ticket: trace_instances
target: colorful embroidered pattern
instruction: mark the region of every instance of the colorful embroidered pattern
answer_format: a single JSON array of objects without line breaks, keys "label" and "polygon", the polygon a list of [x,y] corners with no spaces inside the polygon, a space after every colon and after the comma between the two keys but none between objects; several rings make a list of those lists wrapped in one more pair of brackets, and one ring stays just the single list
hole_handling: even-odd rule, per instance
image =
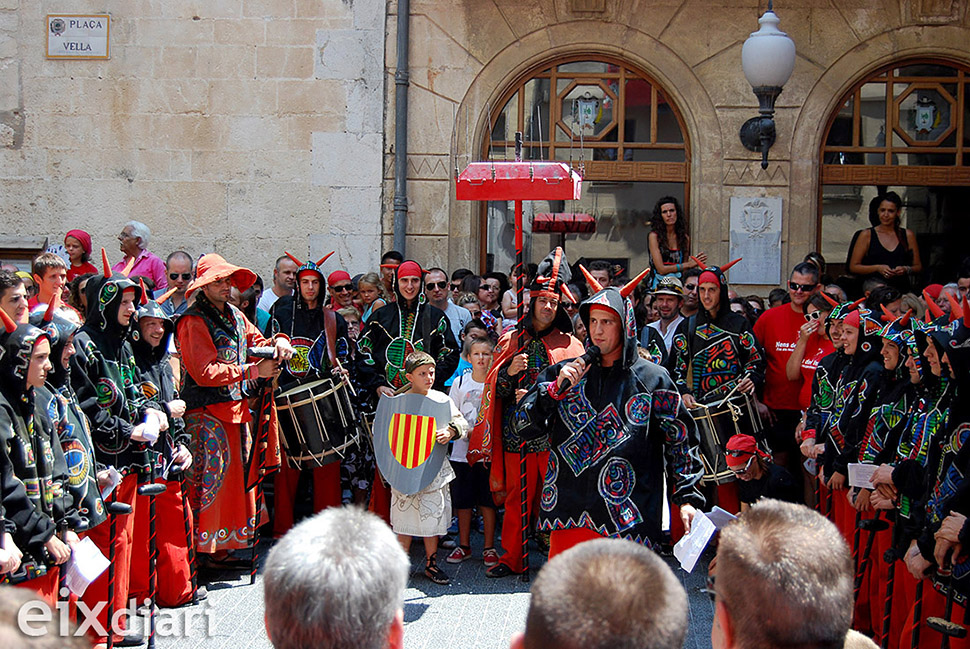
[{"label": "colorful embroidered pattern", "polygon": [[548,459],[547,468],[542,491],[540,498],[540,506],[543,511],[552,511],[558,503],[558,490],[556,483],[558,476],[559,462],[556,452],[551,452]]},{"label": "colorful embroidered pattern", "polygon": [[611,403],[601,412],[597,413],[585,397],[584,391],[586,382],[584,378],[559,404],[560,415],[572,435],[557,447],[563,460],[576,476],[605,458],[611,449],[621,444],[629,438],[630,434],[624,425],[615,406]]},{"label": "colorful embroidered pattern", "polygon": [[646,425],[649,421],[651,410],[651,395],[647,393],[639,393],[630,398],[625,405],[625,410],[627,419],[632,425],[637,426]]},{"label": "colorful embroidered pattern", "polygon": [[192,492],[195,508],[204,510],[214,502],[224,480],[231,458],[229,444],[225,430],[218,419],[202,413],[187,414],[184,419],[187,432],[190,436],[190,443],[193,459],[188,478],[195,488]]}]

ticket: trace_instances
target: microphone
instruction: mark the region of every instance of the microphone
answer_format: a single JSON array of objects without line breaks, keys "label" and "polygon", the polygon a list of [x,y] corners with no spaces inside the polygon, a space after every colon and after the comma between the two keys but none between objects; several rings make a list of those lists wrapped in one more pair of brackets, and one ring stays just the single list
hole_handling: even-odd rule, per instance
[{"label": "microphone", "polygon": [[[587,368],[590,364],[599,360],[601,353],[600,348],[595,345],[591,345],[577,360],[582,360]],[[566,392],[571,387],[571,383],[568,379],[564,379],[558,391],[561,394]]]}]

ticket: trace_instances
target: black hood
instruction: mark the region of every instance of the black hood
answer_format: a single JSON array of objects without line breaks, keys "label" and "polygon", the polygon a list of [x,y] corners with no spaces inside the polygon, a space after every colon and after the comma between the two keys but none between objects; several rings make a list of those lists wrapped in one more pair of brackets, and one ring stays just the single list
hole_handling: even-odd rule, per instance
[{"label": "black hood", "polygon": [[958,385],[967,385],[970,381],[970,328],[963,319],[957,319],[944,326],[930,328],[927,334],[937,345],[937,351],[946,354],[950,367]]},{"label": "black hood", "polygon": [[59,389],[69,384],[70,378],[70,362],[65,369],[61,363],[63,352],[70,339],[81,327],[81,321],[74,310],[66,308],[49,309],[45,311],[37,310],[30,314],[29,320],[30,324],[43,330],[50,342],[51,350],[50,358],[53,369],[48,375],[47,383],[55,388]]},{"label": "black hood", "polygon": [[103,275],[92,277],[85,286],[85,292],[88,304],[83,330],[92,333],[94,338],[101,340],[123,342],[130,330],[134,319],[125,328],[118,323],[118,314],[124,291],[131,289],[135,291],[135,304],[140,303],[142,292],[140,286],[121,273],[114,273],[109,278]]},{"label": "black hood", "polygon": [[579,309],[580,316],[585,326],[589,329],[590,308],[594,305],[605,307],[616,313],[620,319],[623,338],[623,350],[621,356],[621,366],[627,370],[639,357],[637,350],[638,342],[634,312],[631,299],[623,297],[618,288],[614,287],[608,287],[599,291],[580,304]]},{"label": "black hood", "polygon": [[0,389],[11,404],[18,402],[27,391],[27,377],[31,356],[34,348],[38,341],[47,338],[47,334],[42,330],[30,324],[19,324],[14,331],[8,333],[5,329],[0,329],[0,376]]},{"label": "black hood", "polygon": [[[147,299],[141,304],[132,318],[133,324],[131,328],[130,337],[133,351],[138,355],[156,361],[160,360],[166,355],[174,329],[174,324],[171,318],[163,312],[160,306],[154,299]],[[147,341],[142,338],[138,320],[148,317],[160,319],[163,323],[164,334],[159,345],[153,348]]]}]

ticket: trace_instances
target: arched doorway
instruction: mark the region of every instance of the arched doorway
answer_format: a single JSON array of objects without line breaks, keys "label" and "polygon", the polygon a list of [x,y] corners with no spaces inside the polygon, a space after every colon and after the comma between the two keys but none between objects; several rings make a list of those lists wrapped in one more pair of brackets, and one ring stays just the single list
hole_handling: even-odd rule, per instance
[{"label": "arched doorway", "polygon": [[917,283],[953,281],[960,259],[967,254],[965,243],[970,237],[970,220],[963,214],[970,198],[970,73],[966,64],[939,59],[912,59],[887,65],[867,75],[849,90],[829,119],[821,150],[819,215],[817,241],[835,276],[844,270],[853,233],[868,226],[868,203],[877,193],[891,188],[903,198],[902,224],[916,233],[924,270]]},{"label": "arched doorway", "polygon": [[[481,143],[481,159],[514,160],[514,132],[523,132],[523,159],[548,159],[569,161],[585,175],[582,200],[525,203],[525,262],[537,262],[561,241],[559,235],[531,233],[531,215],[546,212],[582,212],[594,215],[598,226],[595,234],[569,234],[564,240],[571,263],[581,258],[611,260],[635,272],[649,264],[646,241],[653,205],[660,196],[673,195],[686,205],[689,194],[690,147],[681,113],[655,79],[618,58],[585,55],[560,58],[540,65],[510,83],[489,116],[490,137]],[[508,272],[514,259],[512,203],[490,202],[483,206],[480,224],[482,267]]]}]

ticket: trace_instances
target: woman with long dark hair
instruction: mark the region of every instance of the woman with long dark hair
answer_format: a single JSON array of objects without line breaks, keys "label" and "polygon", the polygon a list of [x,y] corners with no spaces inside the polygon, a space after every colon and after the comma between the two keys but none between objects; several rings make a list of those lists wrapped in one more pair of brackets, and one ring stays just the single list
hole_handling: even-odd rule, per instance
[{"label": "woman with long dark hair", "polygon": [[[664,275],[671,275],[682,279],[682,271],[699,266],[691,257],[690,248],[690,238],[687,232],[687,223],[683,209],[678,200],[671,196],[665,196],[657,200],[650,223],[651,229],[648,240],[652,272],[651,276],[654,286]],[[706,263],[706,255],[699,252],[696,256],[702,263]]]},{"label": "woman with long dark hair", "polygon": [[900,226],[902,200],[896,192],[888,191],[878,195],[869,203],[869,220],[872,227],[857,232],[850,252],[848,270],[863,279],[872,276],[880,277],[903,293],[910,292],[910,275],[919,275],[922,267],[915,233]]}]

